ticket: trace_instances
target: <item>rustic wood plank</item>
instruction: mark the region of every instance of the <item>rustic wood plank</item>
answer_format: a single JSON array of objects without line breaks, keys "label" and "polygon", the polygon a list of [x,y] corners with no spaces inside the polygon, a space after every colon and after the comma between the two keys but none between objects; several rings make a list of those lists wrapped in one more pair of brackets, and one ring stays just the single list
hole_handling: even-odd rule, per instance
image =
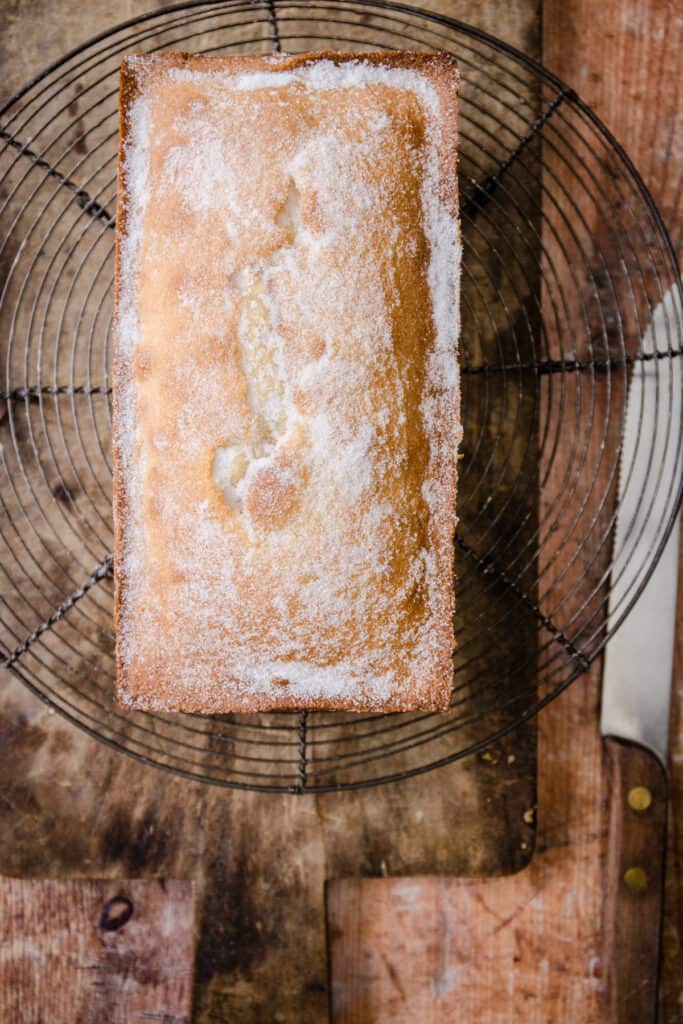
[{"label": "rustic wood plank", "polygon": [[29,1024],[43,1020],[55,1024],[142,1024],[146,1022],[189,1024],[191,1015],[192,971],[194,948],[194,890],[191,882],[65,882],[0,879],[0,1019]]},{"label": "rustic wood plank", "polygon": [[[397,1024],[422,1019],[438,1024],[455,1019],[486,1020],[487,1024],[545,1024],[557,1020],[601,1024],[606,1021],[605,989],[600,930],[604,902],[607,834],[606,794],[608,777],[598,730],[601,666],[596,662],[587,675],[555,701],[539,718],[539,827],[536,853],[530,865],[515,877],[485,880],[423,879],[397,880],[359,879],[334,881],[327,886],[334,1024],[371,1024],[390,1019]],[[681,999],[680,946],[675,914],[680,891],[680,861],[676,859],[667,881],[668,912],[663,939],[662,1023],[679,1024]],[[672,782],[680,787],[683,741],[679,710],[683,704],[683,602],[679,600],[672,731]],[[678,593],[683,595],[683,559]]]},{"label": "rustic wood plank", "polygon": [[[460,1017],[495,1024],[545,1024],[556,1019],[594,1024],[605,1021],[604,976],[600,942],[607,828],[606,805],[607,780],[598,729],[601,664],[596,662],[588,673],[539,717],[539,828],[536,855],[528,868],[514,878],[464,882],[441,880],[356,880],[331,883],[328,900],[332,963],[333,1021],[369,1024],[390,1018],[398,1023],[423,1018],[436,1023]],[[683,167],[681,144],[680,63],[683,21],[675,4],[660,2],[595,5],[588,0],[563,3],[548,0],[543,5],[544,61],[595,106],[635,159],[670,225],[680,251]],[[683,612],[679,601],[672,735],[672,805],[663,960],[662,1019],[667,1024],[680,1021],[682,990],[683,881],[680,853],[683,789],[680,770],[683,763]]]},{"label": "rustic wood plank", "polygon": [[331,882],[328,889],[333,1024],[376,1024],[388,1020],[400,1024],[423,1020],[438,1024],[454,1020],[484,1020],[489,1024],[544,1024],[557,1020],[602,1024],[601,965],[596,923],[600,918],[603,893],[598,869],[604,833],[600,779],[586,774],[587,765],[600,764],[600,745],[596,727],[600,673],[593,668],[588,678],[562,695],[540,718],[539,830],[536,854],[528,867],[514,877],[473,881],[440,878],[395,880],[356,879]]},{"label": "rustic wood plank", "polygon": [[671,233],[676,248],[680,255],[683,236],[681,217],[683,198],[683,85],[680,73],[681,54],[683,50],[683,13],[679,4],[670,0],[625,0],[597,5],[588,0],[545,0],[543,8],[543,51],[545,64],[576,89],[606,123],[629,154],[653,195]]},{"label": "rustic wood plank", "polygon": [[[9,717],[9,727],[23,737],[25,726],[29,726],[24,742],[15,736],[6,756],[11,766],[13,754],[19,753],[25,767],[22,773],[16,770],[16,761],[10,774],[14,785],[10,795],[18,814],[11,816],[22,838],[16,858],[39,872],[47,861],[51,842],[57,850],[53,871],[76,871],[81,860],[93,871],[102,855],[101,836],[91,838],[93,795],[103,801],[110,794],[106,781],[115,758],[88,740],[78,752],[70,751],[76,765],[96,763],[102,774],[92,788],[83,783],[82,771],[61,772],[57,763],[61,745],[69,746],[72,732],[60,722],[54,731],[49,717],[28,697],[29,720],[21,725],[21,710],[17,718]],[[564,743],[571,754],[571,762],[550,761],[549,772],[554,764],[557,778],[543,781],[540,795],[542,824],[541,857],[552,854],[551,845],[557,848],[556,872],[546,883],[548,891],[562,884],[567,903],[559,906],[566,918],[580,908],[586,929],[579,931],[568,921],[568,932],[586,953],[598,956],[591,944],[591,929],[599,911],[600,892],[589,885],[595,873],[591,862],[600,853],[594,830],[601,831],[599,805],[590,803],[599,791],[600,783],[594,767],[599,758],[599,749],[594,740],[597,704],[594,671],[590,683],[585,680],[570,693],[577,701],[581,695],[581,707],[571,712],[568,707],[569,694],[540,719],[541,730],[550,729],[549,741],[543,749],[547,752]],[[130,766],[130,771],[109,774],[116,812],[107,818],[108,868],[111,872],[161,871],[166,863],[179,864],[186,855],[193,871],[203,856],[222,864],[221,855],[239,850],[235,829],[226,828],[221,836],[209,839],[198,830],[180,853],[174,840],[186,812],[189,819],[203,815],[206,807],[199,798],[190,798],[191,784],[178,783],[177,802],[186,801],[182,814],[166,813],[174,800],[165,790],[159,773]],[[205,943],[206,978],[203,991],[216,994],[205,998],[205,1007],[217,1006],[228,989],[236,1000],[248,984],[245,980],[254,961],[262,960],[267,942],[260,944],[255,941],[263,927],[258,906],[247,891],[236,913],[231,912],[225,891],[228,873],[217,870],[212,884],[205,888],[205,906],[222,911],[210,919],[217,922],[211,940]],[[605,71],[605,56],[601,32],[595,32],[596,8],[592,5],[563,7],[567,15],[566,34],[555,37],[562,61],[581,60],[580,48],[572,42],[571,34],[579,29],[596,40],[591,45],[600,47],[591,65]],[[665,931],[665,955],[672,981],[669,1022],[676,1021],[680,972],[680,918]],[[536,1020],[571,1019],[573,983],[548,986],[539,995],[539,1007],[545,1006],[543,992],[552,988],[556,995],[553,1007],[561,1006],[556,1018],[543,1017],[540,1008]],[[458,794],[466,821],[470,813],[478,813],[481,798],[487,801],[486,791],[472,789],[464,779]],[[50,812],[50,794],[55,778],[64,779],[65,802],[72,802],[68,817]],[[540,961],[549,928],[545,909],[533,927],[521,917],[520,932],[522,939],[528,927],[535,936]],[[298,869],[302,875],[314,864],[314,888],[324,876],[317,865],[324,854],[315,842],[302,859]],[[509,22],[501,23],[500,7],[484,4],[481,16],[486,27],[503,35]],[[660,44],[670,48],[679,45],[676,27],[664,31],[657,21],[647,35],[647,49],[661,30]],[[592,973],[583,987],[584,974],[578,973],[574,988],[586,988],[590,997],[599,987],[599,964],[593,962]],[[569,841],[588,851],[574,868],[559,855]],[[260,870],[246,858],[250,872],[241,869],[230,874],[238,891]],[[239,807],[242,821],[259,822],[259,813],[247,803]],[[612,21],[612,26],[600,23],[609,33],[619,18],[613,6],[600,13],[600,17]],[[71,18],[71,26],[79,19],[75,34],[88,35],[81,10]],[[570,67],[563,72],[590,99],[583,82]],[[136,806],[120,805],[125,789],[136,791]],[[650,120],[650,130],[658,130],[668,119],[658,114]],[[544,16],[546,36],[553,36],[552,10]],[[448,4],[449,13],[468,15],[464,5]],[[664,161],[655,171],[670,174],[675,161]],[[621,116],[626,115],[626,104],[633,100],[626,91],[618,102],[622,105]],[[309,983],[319,985],[319,956]],[[21,49],[27,63],[31,65],[30,51],[23,36]],[[653,69],[645,83],[657,80],[657,62],[650,56]],[[643,47],[642,35],[632,30],[634,48]],[[586,777],[593,777],[596,789],[585,795]],[[72,44],[60,35],[56,45],[58,51]],[[312,998],[317,1009],[324,1003],[324,995]],[[382,871],[382,856],[373,861],[375,870]],[[658,112],[668,100],[666,92],[662,92]],[[528,981],[533,986],[533,963],[529,964]],[[245,921],[248,926],[249,942],[243,943]],[[344,832],[344,817],[340,815],[337,830]],[[291,924],[297,929],[301,922],[294,914]],[[216,816],[226,813],[224,807],[216,806]],[[41,824],[41,817],[47,814],[51,824]],[[272,884],[267,897],[278,895]],[[353,870],[353,864],[346,860],[344,870]],[[620,66],[628,67],[623,51]],[[673,755],[683,758],[680,745]],[[538,978],[531,990],[538,995]],[[565,711],[566,721],[554,715]],[[676,195],[675,183],[666,187]],[[558,906],[555,897],[546,906]],[[39,731],[35,732],[29,727],[36,722]],[[18,83],[29,76],[21,72]],[[468,830],[459,824],[461,836]],[[556,4],[555,17],[562,16]],[[514,953],[508,964],[514,968]],[[682,891],[679,874],[677,892]],[[638,68],[644,67],[641,53]],[[678,784],[678,801],[683,798]],[[23,706],[24,693],[17,703]],[[63,30],[55,26],[55,36]],[[331,809],[327,818],[335,817]]]},{"label": "rustic wood plank", "polygon": [[[683,87],[680,71],[683,48],[683,14],[679,4],[665,0],[626,0],[622,3],[596,5],[587,0],[571,0],[567,3],[546,0],[544,7],[544,60],[556,73],[570,82],[601,116],[631,156],[662,213],[680,262],[683,255]],[[662,1024],[676,1024],[680,1020],[683,995],[683,863],[681,854],[683,834],[683,651],[681,645],[682,624],[677,631],[677,653],[672,706],[670,804],[663,945],[662,984],[660,992]],[[679,588],[679,623],[683,623],[680,604],[683,591],[683,565]]]}]

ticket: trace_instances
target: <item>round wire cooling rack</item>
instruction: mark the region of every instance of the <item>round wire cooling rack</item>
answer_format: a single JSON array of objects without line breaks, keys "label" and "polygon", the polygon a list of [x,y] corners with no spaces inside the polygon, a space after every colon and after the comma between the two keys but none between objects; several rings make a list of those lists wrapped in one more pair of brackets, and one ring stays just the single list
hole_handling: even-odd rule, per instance
[{"label": "round wire cooling rack", "polygon": [[[462,23],[399,4],[374,2],[220,0],[181,4],[130,21],[97,37],[40,74],[0,111],[0,308],[2,375],[0,382],[0,635],[2,663],[67,719],[119,750],[191,777],[230,786],[297,792],[370,785],[425,771],[488,745],[533,714],[586,668],[636,600],[658,559],[679,504],[678,485],[661,472],[661,446],[643,434],[637,444],[650,455],[639,524],[653,539],[646,558],[612,566],[612,543],[628,382],[634,364],[649,359],[662,381],[655,400],[669,405],[667,448],[682,456],[682,425],[670,390],[681,382],[662,368],[681,365],[681,304],[670,302],[646,348],[641,340],[654,309],[679,281],[675,258],[657,210],[626,155],[592,112],[552,74],[509,46]],[[326,49],[445,49],[457,54],[461,68],[460,165],[463,241],[461,364],[464,440],[458,501],[456,650],[452,704],[448,714],[265,714],[210,717],[125,711],[114,702],[111,560],[110,356],[116,181],[118,68],[125,53],[173,50],[233,54]],[[606,615],[610,578],[621,574],[620,603]],[[627,467],[620,467],[626,488],[637,485]]]}]

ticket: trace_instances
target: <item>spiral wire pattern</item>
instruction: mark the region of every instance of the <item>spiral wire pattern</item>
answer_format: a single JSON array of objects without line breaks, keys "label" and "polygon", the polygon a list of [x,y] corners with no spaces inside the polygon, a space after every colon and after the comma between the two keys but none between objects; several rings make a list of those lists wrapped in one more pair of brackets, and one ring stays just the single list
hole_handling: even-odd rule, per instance
[{"label": "spiral wire pattern", "polygon": [[[657,461],[654,440],[643,433],[638,442],[651,454],[639,519],[655,536],[646,557],[612,562],[612,545],[620,471],[627,487],[637,484],[620,459],[629,378],[633,364],[646,359],[657,369],[682,355],[681,297],[646,351],[641,337],[655,307],[681,282],[668,236],[650,196],[622,149],[575,93],[529,58],[470,26],[395,2],[217,0],[179,4],[127,22],[86,43],[43,72],[0,110],[0,662],[64,717],[115,748],[178,773],[222,785],[299,793],[376,784],[427,770],[486,747],[533,714],[586,669],[632,606],[654,568],[678,508],[680,495]],[[464,437],[458,498],[456,650],[452,704],[448,714],[268,714],[209,716],[130,712],[115,704],[111,492],[111,360],[119,66],[125,53],[176,50],[224,54],[330,49],[446,49],[458,56],[463,80],[459,129],[463,251],[461,367]],[[608,587],[615,572],[626,573],[622,602],[607,621]],[[671,414],[666,443],[682,457],[682,424]],[[656,400],[671,406],[670,377],[663,377]]]}]

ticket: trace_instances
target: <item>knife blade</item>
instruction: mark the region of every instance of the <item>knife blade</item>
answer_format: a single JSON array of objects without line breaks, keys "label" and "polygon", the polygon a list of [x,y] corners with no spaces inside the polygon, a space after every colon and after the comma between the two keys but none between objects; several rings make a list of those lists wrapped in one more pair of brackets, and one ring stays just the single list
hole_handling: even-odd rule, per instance
[{"label": "knife blade", "polygon": [[[656,1024],[657,998],[666,839],[667,791],[666,770],[676,614],[679,543],[678,497],[681,484],[681,454],[679,442],[683,396],[682,359],[656,356],[665,351],[661,339],[672,339],[672,348],[680,350],[681,305],[679,287],[673,287],[654,312],[641,341],[642,360],[635,362],[629,386],[621,455],[618,506],[608,617],[609,630],[618,629],[607,643],[604,665],[601,720],[610,787],[606,892],[603,927],[603,959],[606,967],[608,1018],[611,1024]],[[658,561],[635,606],[622,623],[634,585],[641,583],[664,538],[674,515],[673,525]]]}]

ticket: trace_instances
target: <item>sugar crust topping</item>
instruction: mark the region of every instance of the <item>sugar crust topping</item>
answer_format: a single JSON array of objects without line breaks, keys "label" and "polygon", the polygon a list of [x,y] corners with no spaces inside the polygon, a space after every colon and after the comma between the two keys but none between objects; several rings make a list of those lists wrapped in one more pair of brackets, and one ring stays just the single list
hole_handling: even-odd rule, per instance
[{"label": "sugar crust topping", "polygon": [[[322,61],[292,70],[234,74],[174,67],[159,72],[151,58],[128,59],[138,78],[139,94],[129,108],[123,172],[127,201],[125,234],[121,239],[117,331],[117,446],[126,507],[120,562],[123,582],[118,642],[123,672],[142,666],[156,674],[179,706],[218,706],[223,689],[276,702],[284,690],[297,701],[338,700],[346,706],[387,706],[408,679],[429,678],[443,653],[444,567],[450,556],[443,549],[453,526],[452,496],[459,431],[457,346],[460,239],[452,202],[446,197],[438,147],[443,126],[439,97],[428,78],[411,69]],[[430,338],[421,338],[422,362],[405,354],[415,337],[397,343],[397,322],[416,279],[431,310]],[[273,172],[259,179],[267,144],[272,147]]]}]

